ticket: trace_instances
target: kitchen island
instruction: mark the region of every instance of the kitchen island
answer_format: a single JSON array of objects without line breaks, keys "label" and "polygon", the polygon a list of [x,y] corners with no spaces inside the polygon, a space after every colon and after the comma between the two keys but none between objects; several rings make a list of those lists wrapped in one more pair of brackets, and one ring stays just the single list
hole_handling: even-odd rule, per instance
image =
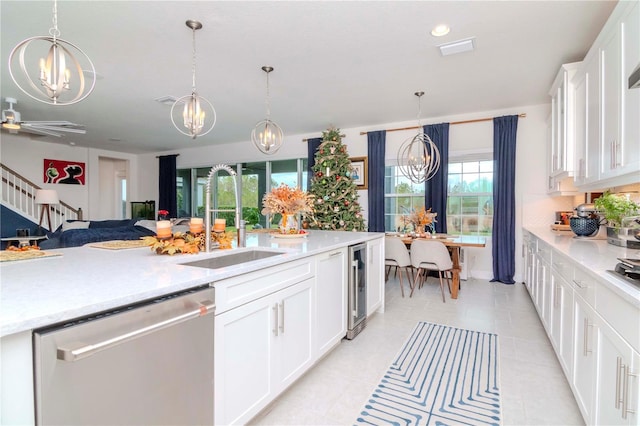
[{"label": "kitchen island", "polygon": [[[319,282],[316,276],[323,277],[327,271],[318,267],[324,256],[339,254],[345,268],[343,278],[347,275],[345,254],[349,245],[365,242],[379,251],[384,249],[382,233],[311,231],[306,238],[281,239],[262,233],[248,234],[246,248],[221,250],[193,255],[155,255],[148,247],[124,250],[108,250],[86,246],[59,250],[61,256],[7,263],[0,265],[2,288],[0,296],[0,331],[2,339],[2,408],[1,419],[3,424],[34,424],[31,333],[35,329],[211,283],[216,290],[216,299],[228,289],[240,282],[246,277],[267,278],[279,270],[307,265],[309,272],[305,278],[310,288],[309,293],[312,298],[325,282]],[[217,269],[210,269],[183,265],[186,263],[256,248],[278,252],[275,256]],[[375,290],[367,311],[384,310],[383,262],[372,266],[369,282]],[[234,307],[248,305],[251,300],[226,292],[236,298],[220,300],[231,313]],[[303,368],[308,368],[319,355],[315,352]],[[314,315],[321,315],[320,311],[313,306]],[[313,317],[313,324],[324,323]],[[313,337],[314,348],[319,342]],[[343,293],[346,298],[346,286]]]}]

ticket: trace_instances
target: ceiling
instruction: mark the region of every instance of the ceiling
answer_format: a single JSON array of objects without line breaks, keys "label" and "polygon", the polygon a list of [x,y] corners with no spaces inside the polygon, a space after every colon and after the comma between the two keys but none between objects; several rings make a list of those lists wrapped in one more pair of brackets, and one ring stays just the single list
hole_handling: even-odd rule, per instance
[{"label": "ceiling", "polygon": [[[425,125],[433,117],[545,103],[550,102],[547,93],[561,64],[582,60],[614,7],[615,1],[157,1],[58,1],[58,22],[61,38],[77,45],[91,58],[99,75],[94,92],[87,99],[75,105],[54,107],[33,101],[19,90],[8,76],[7,58],[14,46],[27,37],[47,35],[52,21],[52,1],[0,0],[2,110],[7,107],[4,97],[16,97],[23,120],[68,120],[86,126],[87,135],[68,135],[63,138],[38,137],[42,140],[130,153],[142,153],[249,140],[252,127],[266,116],[266,80],[262,65],[275,67],[270,76],[271,118],[283,128],[285,135],[318,134],[331,125],[346,128],[412,120],[418,116],[415,92],[422,89],[422,120]],[[191,92],[192,66],[192,34],[184,21],[195,18],[204,24],[196,34],[198,92],[216,106],[217,124],[211,133],[193,140],[179,133],[170,122],[170,107],[154,100],[164,96],[183,97]],[[442,57],[437,45],[475,36],[475,51]],[[440,22],[451,26],[450,34],[436,39],[429,32]]]}]

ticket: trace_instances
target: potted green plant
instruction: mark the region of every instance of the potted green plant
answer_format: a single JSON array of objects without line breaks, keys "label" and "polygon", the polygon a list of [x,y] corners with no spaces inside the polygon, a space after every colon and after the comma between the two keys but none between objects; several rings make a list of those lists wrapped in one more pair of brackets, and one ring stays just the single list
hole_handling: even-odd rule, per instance
[{"label": "potted green plant", "polygon": [[614,228],[621,228],[623,219],[627,217],[634,216],[640,214],[640,205],[629,199],[623,195],[613,194],[608,191],[594,201],[595,207],[604,216],[607,221],[607,226]]}]

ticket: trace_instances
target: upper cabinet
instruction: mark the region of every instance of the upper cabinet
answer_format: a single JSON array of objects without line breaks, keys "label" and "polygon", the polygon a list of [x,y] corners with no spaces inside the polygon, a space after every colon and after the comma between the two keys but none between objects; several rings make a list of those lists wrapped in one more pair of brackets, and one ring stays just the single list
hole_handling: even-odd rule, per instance
[{"label": "upper cabinet", "polygon": [[575,141],[574,132],[575,128],[573,124],[575,119],[574,102],[574,91],[572,83],[572,79],[580,64],[580,62],[562,65],[549,92],[552,102],[552,112],[548,124],[549,153],[548,182],[547,192],[556,195],[566,194],[576,192],[571,177],[574,176],[574,153]]},{"label": "upper cabinet", "polygon": [[581,190],[592,190],[640,182],[640,89],[628,89],[628,77],[640,62],[640,4],[636,2],[619,2],[597,39],[571,80],[572,99],[575,118],[573,124],[573,133],[575,137],[574,182]]}]

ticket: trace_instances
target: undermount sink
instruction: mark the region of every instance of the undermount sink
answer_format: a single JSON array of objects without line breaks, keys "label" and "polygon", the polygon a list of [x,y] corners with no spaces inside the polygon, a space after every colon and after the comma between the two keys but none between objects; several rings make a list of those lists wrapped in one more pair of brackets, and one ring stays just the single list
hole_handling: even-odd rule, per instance
[{"label": "undermount sink", "polygon": [[183,265],[199,267],[211,269],[216,269],[236,265],[283,254],[282,252],[261,250],[255,249],[257,250],[251,250],[243,251],[196,261],[185,263]]}]

